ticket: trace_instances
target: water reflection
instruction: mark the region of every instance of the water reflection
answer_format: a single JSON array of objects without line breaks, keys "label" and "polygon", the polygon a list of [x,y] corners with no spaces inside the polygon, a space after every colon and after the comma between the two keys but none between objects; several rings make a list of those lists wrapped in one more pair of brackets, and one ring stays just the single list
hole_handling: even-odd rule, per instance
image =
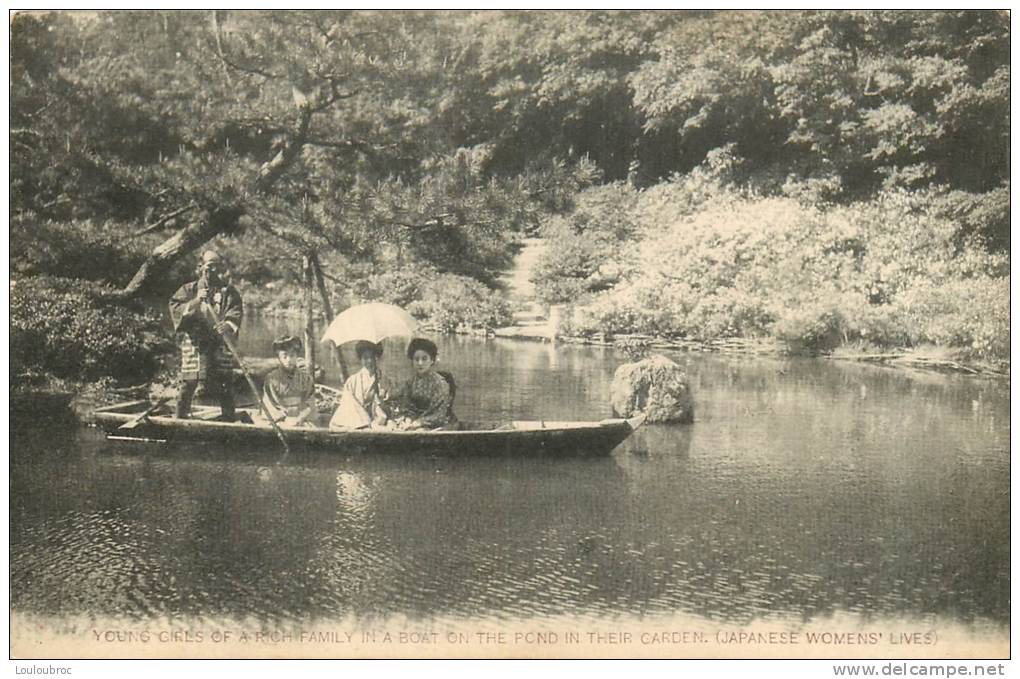
[{"label": "water reflection", "polygon": [[[467,616],[482,618],[680,614],[738,625],[769,618],[813,620],[839,614],[1006,624],[1009,611],[1008,390],[998,383],[828,362],[680,355],[691,377],[698,409],[693,427],[646,426],[607,458],[576,460],[294,456],[281,466],[276,448],[227,453],[206,447],[187,450],[109,445],[93,431],[18,430],[11,444],[11,597],[14,610],[43,613],[327,620],[348,616]],[[621,357],[603,349],[453,338],[440,342],[441,358],[458,378],[458,412],[467,419],[598,419],[608,415],[607,390]],[[395,376],[408,369],[397,345],[386,349],[387,370]],[[267,338],[280,329],[255,328]],[[340,380],[332,364],[327,378]]]}]

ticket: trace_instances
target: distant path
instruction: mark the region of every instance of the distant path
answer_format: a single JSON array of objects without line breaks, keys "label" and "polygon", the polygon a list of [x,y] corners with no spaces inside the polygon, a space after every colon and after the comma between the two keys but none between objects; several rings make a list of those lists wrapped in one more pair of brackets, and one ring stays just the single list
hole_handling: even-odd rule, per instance
[{"label": "distant path", "polygon": [[523,238],[522,248],[516,256],[509,271],[499,277],[499,281],[506,291],[513,308],[514,326],[497,330],[497,335],[511,337],[545,338],[548,334],[547,321],[547,308],[537,300],[534,286],[530,280],[535,266],[545,250],[547,244],[542,238]]},{"label": "distant path", "polygon": [[512,302],[532,302],[535,298],[535,289],[530,279],[535,266],[538,260],[545,251],[546,245],[545,240],[535,237],[522,239],[523,247],[515,257],[512,268],[500,278],[501,283],[505,286]]}]

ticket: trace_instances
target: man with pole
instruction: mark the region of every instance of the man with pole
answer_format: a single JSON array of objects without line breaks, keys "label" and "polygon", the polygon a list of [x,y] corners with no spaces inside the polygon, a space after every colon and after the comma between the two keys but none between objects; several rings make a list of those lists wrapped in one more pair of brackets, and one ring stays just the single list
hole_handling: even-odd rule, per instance
[{"label": "man with pole", "polygon": [[236,419],[232,384],[232,370],[235,364],[230,348],[236,339],[243,313],[243,303],[240,294],[227,280],[227,269],[223,259],[217,252],[210,250],[203,253],[198,273],[198,280],[185,284],[174,294],[169,303],[171,317],[181,351],[180,391],[176,407],[176,418],[187,418],[190,414],[192,399],[200,383],[214,390],[218,397],[221,409],[221,419],[228,422]]}]

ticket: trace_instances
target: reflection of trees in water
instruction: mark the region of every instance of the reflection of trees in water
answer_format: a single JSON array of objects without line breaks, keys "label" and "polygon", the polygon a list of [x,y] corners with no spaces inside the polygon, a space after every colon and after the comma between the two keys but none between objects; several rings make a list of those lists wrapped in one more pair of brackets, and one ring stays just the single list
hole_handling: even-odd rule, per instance
[{"label": "reflection of trees in water", "polygon": [[[52,470],[48,484],[65,489],[56,505],[23,506],[12,518],[13,603],[18,610],[153,615],[248,616],[268,620],[334,619],[347,615],[423,615],[512,616],[681,612],[716,620],[743,622],[775,616],[813,619],[844,610],[869,615],[946,614],[956,619],[1002,617],[1008,609],[1008,502],[988,491],[1005,465],[936,464],[930,474],[905,465],[900,475],[883,466],[885,451],[863,451],[843,441],[798,457],[719,434],[730,426],[723,421],[642,428],[609,458],[590,460],[433,459],[404,456],[349,459],[307,456],[276,467],[276,450],[222,460],[183,452],[167,458],[85,455],[69,477]],[[859,420],[848,429],[850,442],[866,433]]]},{"label": "reflection of trees in water", "polygon": [[253,616],[267,620],[304,616],[316,606],[314,593],[325,590],[321,574],[310,568],[321,535],[328,533],[335,516],[334,478],[315,469],[247,463],[236,460],[215,461],[182,453],[162,459],[102,455],[86,459],[71,493],[62,493],[66,507],[59,515],[38,517],[39,530],[59,537],[53,540],[32,536],[33,572],[25,585],[25,608],[33,610],[134,616],[139,615]]},{"label": "reflection of trees in water", "polygon": [[806,392],[815,397],[838,398],[887,398],[899,403],[909,400],[915,405],[918,399],[949,407],[968,407],[974,398],[1002,402],[1006,397],[1005,385],[1002,381],[870,365],[849,361],[798,358],[784,359],[764,357],[700,356],[690,369],[694,392],[717,389],[734,390],[743,394],[761,392],[794,398]]},{"label": "reflection of trees in water", "polygon": [[596,420],[610,416],[609,389],[612,374],[605,362],[593,359],[605,351],[594,347],[554,346],[548,343],[499,340],[480,341],[472,338],[451,337],[444,340],[440,347],[440,354],[458,379],[457,414],[463,418],[479,421],[515,419],[535,419]]},{"label": "reflection of trees in water", "polygon": [[[629,485],[628,495],[641,501],[634,510],[659,532],[642,553],[645,576],[668,584],[660,599],[709,618],[746,622],[766,616],[787,614],[808,619],[849,611],[870,615],[927,614],[999,619],[1008,614],[1008,502],[994,488],[1006,489],[1006,458],[993,465],[972,460],[918,462],[916,450],[897,455],[879,444],[861,443],[863,426],[860,420],[848,423],[848,439],[828,441],[805,434],[803,454],[783,453],[764,436],[759,447],[730,431],[726,422],[699,422],[690,427],[645,426],[615,454]],[[640,539],[640,520],[627,533]],[[674,452],[667,452],[670,439],[676,442]]]},{"label": "reflection of trees in water", "polygon": [[[710,437],[711,446],[721,450],[740,450],[740,456],[758,457],[782,462],[778,469],[813,468],[843,464],[855,465],[859,473],[872,473],[879,484],[884,478],[923,478],[957,456],[964,465],[995,454],[988,446],[1005,448],[1008,432],[1000,423],[1005,414],[1005,393],[999,385],[988,381],[928,375],[923,381],[899,370],[826,361],[794,360],[755,360],[737,361],[717,357],[703,360],[691,383],[698,406],[698,431]],[[930,460],[930,465],[918,465],[918,459]]]},{"label": "reflection of trees in water", "polygon": [[[559,500],[576,528],[538,523],[536,511],[505,518],[476,501],[478,535],[449,515],[450,508],[410,487],[405,492],[410,501],[385,508],[387,517],[415,507],[430,511],[432,521],[419,530],[396,528],[413,521],[428,522],[430,514],[410,512],[388,522],[396,553],[407,557],[401,572],[415,573],[422,563],[447,564],[445,572],[425,571],[426,581],[442,583],[441,592],[458,592],[467,610],[529,605],[544,611],[569,604],[547,590],[570,592],[577,608],[641,610],[664,607],[740,621],[782,610],[808,617],[843,611],[1000,615],[1005,594],[1006,506],[1002,500],[1008,477],[1008,400],[998,382],[823,360],[677,355],[690,375],[699,418],[691,427],[644,427],[618,449],[613,458],[621,476],[602,525],[583,514],[566,490]],[[557,411],[570,418],[580,409],[594,410],[622,358],[611,351],[575,346],[557,347],[553,363],[548,345],[455,338],[440,348],[448,364],[459,359],[459,385],[481,412]],[[507,493],[488,481],[470,483],[495,501]],[[540,482],[530,481],[518,496],[541,504]],[[441,551],[448,533],[460,561]],[[484,581],[490,584],[489,599],[473,599]],[[448,487],[440,496],[455,497],[472,491]],[[503,524],[531,527],[515,533]]]},{"label": "reflection of trees in water", "polygon": [[579,563],[584,538],[612,523],[623,495],[622,477],[611,457],[597,460],[536,460],[488,459],[420,461],[384,472],[385,483],[379,485],[374,505],[374,530],[391,550],[392,572],[369,572],[367,588],[375,591],[378,602],[396,612],[411,614],[511,615],[574,610],[597,596],[597,573],[585,574]]},{"label": "reflection of trees in water", "polygon": [[[89,451],[95,441],[70,439],[55,447],[48,444],[47,450],[59,459],[49,459],[32,448],[20,449],[29,456],[20,460],[12,447],[11,474],[11,610],[58,614],[102,613],[117,615],[144,615],[159,611],[177,598],[171,570],[164,559],[165,547],[150,523],[150,513],[141,504],[148,491],[150,476],[145,461],[107,459],[86,453],[78,456],[73,449],[76,442]],[[163,509],[163,516],[187,521],[191,508],[189,503],[169,504]]]},{"label": "reflection of trees in water", "polygon": [[[146,502],[153,514],[148,523],[161,528],[170,547],[164,555],[172,568],[179,597],[167,612],[200,615],[254,616],[268,620],[303,613],[305,593],[316,588],[317,573],[305,570],[314,552],[314,539],[324,531],[333,514],[329,504],[320,501],[331,494],[332,484],[320,475],[298,467],[271,467],[234,461],[212,462],[191,459],[166,461],[153,476],[156,490],[176,488],[184,497],[169,498],[156,491]],[[171,500],[193,508],[188,521],[175,521],[158,514]]]},{"label": "reflection of trees in water", "polygon": [[[11,452],[12,603],[22,610],[230,615],[293,619],[380,614],[514,615],[680,611],[714,619],[746,621],[780,613],[811,618],[842,611],[1003,619],[1008,609],[1008,401],[1004,387],[994,382],[832,362],[683,355],[699,411],[693,426],[644,426],[608,458],[595,460],[431,459],[409,456],[342,459],[301,454],[276,467],[279,450],[244,451],[223,459],[218,451],[146,449],[127,456],[110,454],[119,447],[75,440],[55,448],[50,437],[20,437]],[[458,412],[463,418],[598,417],[615,367],[624,360],[609,349],[443,337],[440,357],[458,378]],[[389,347],[387,359],[402,370],[407,359]]]},{"label": "reflection of trees in water", "polygon": [[[282,466],[184,459],[154,462],[143,474],[149,481],[145,496],[122,496],[132,483],[110,488],[109,501],[134,505],[139,514],[131,520],[146,526],[147,538],[132,544],[132,550],[150,555],[168,585],[149,610],[139,611],[120,601],[96,601],[93,612],[246,617],[268,620],[334,618],[345,615],[521,613],[573,611],[589,600],[605,604],[597,565],[586,562],[594,541],[611,524],[623,497],[622,477],[612,459],[559,461],[539,460],[435,460],[403,456],[352,460],[338,471],[335,460],[315,459]],[[107,458],[99,466],[100,486],[124,469]],[[137,475],[147,463],[137,460],[125,476]],[[96,535],[82,537],[89,544]],[[104,545],[90,545],[94,553]]]}]

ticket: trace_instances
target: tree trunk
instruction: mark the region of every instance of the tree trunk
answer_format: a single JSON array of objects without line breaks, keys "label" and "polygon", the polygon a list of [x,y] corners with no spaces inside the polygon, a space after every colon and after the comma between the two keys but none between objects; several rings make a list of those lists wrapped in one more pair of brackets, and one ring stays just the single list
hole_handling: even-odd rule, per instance
[{"label": "tree trunk", "polygon": [[[311,256],[311,262],[317,288],[322,302],[325,327],[328,327],[335,317],[327,289],[326,289],[320,263],[316,253],[313,252]],[[345,383],[349,375],[345,360],[342,353],[341,348],[330,341],[332,347],[340,368],[342,381]]]},{"label": "tree trunk", "polygon": [[110,293],[107,297],[111,299],[127,299],[135,297],[146,291],[151,281],[165,275],[176,261],[182,256],[196,249],[218,234],[231,232],[237,228],[237,222],[243,212],[238,208],[229,207],[220,209],[208,214],[206,218],[189,225],[156,247],[124,289]]},{"label": "tree trunk", "polygon": [[306,254],[303,259],[305,294],[305,312],[304,345],[306,367],[314,384],[315,374],[315,345],[314,322],[314,302],[313,293],[314,279],[312,271],[312,263],[311,254]]},{"label": "tree trunk", "polygon": [[281,177],[284,172],[299,156],[302,148],[307,140],[308,132],[313,112],[308,106],[302,107],[297,130],[293,136],[277,154],[260,168],[258,177],[255,182],[255,189],[259,192],[264,192]]}]

